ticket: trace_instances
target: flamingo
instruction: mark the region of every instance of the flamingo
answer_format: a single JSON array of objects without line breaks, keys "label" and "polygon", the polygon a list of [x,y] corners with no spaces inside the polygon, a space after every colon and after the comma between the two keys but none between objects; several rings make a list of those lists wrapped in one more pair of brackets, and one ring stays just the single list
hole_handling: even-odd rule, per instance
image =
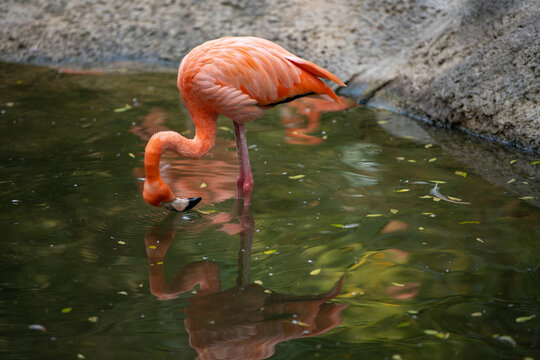
[{"label": "flamingo", "polygon": [[296,56],[271,41],[254,37],[225,37],[207,42],[194,48],[184,58],[179,67],[177,85],[181,96],[193,120],[197,132],[193,139],[189,139],[174,131],[164,131],[155,133],[150,139],[145,149],[145,179],[143,197],[148,204],[174,211],[185,211],[194,207],[202,198],[183,198],[175,196],[169,186],[162,180],[159,170],[160,157],[164,151],[169,150],[185,158],[196,159],[200,158],[214,146],[217,130],[217,118],[220,113],[233,120],[238,158],[240,166],[237,182],[237,198],[244,198],[244,206],[249,206],[253,187],[253,179],[250,166],[244,123],[260,118],[265,110],[279,104],[288,102],[300,97],[312,95],[326,96],[339,103],[338,97],[320,78],[328,79],[342,86],[346,86],[338,77],[313,63]]}]

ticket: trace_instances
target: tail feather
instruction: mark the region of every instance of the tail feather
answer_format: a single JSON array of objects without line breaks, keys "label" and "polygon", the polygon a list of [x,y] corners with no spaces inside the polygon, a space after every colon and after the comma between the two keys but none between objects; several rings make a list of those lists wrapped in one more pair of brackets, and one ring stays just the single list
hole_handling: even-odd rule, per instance
[{"label": "tail feather", "polygon": [[346,86],[346,84],[342,82],[339,78],[327,70],[313,63],[303,59],[296,57],[287,57],[287,59],[299,67],[306,71],[315,75],[332,81],[341,86]]}]

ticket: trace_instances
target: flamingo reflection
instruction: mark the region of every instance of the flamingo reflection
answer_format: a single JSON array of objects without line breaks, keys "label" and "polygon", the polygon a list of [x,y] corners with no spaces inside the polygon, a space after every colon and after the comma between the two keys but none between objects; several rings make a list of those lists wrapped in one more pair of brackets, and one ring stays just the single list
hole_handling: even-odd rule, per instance
[{"label": "flamingo reflection", "polygon": [[237,285],[227,290],[222,290],[218,265],[212,261],[199,261],[188,264],[181,269],[170,283],[165,281],[163,259],[175,236],[174,219],[180,215],[172,213],[162,222],[155,225],[146,232],[145,241],[149,265],[150,288],[153,295],[162,300],[171,300],[199,285],[199,289],[189,301],[189,305],[185,309],[185,328],[189,334],[190,344],[197,352],[200,359],[266,359],[274,354],[276,344],[297,338],[315,336],[327,332],[342,323],[341,314],[348,304],[329,303],[341,292],[343,277],[339,279],[331,290],[325,293],[304,296],[281,294],[249,282],[249,264],[254,227],[253,219],[248,207],[241,207],[237,201],[236,208],[241,210],[234,218],[239,220],[241,241],[239,255]]}]

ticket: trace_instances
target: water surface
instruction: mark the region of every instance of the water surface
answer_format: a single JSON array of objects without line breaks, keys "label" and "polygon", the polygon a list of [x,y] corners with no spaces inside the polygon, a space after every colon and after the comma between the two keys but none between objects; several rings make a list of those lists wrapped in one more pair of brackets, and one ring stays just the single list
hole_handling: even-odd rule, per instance
[{"label": "water surface", "polygon": [[301,102],[280,106],[246,127],[255,184],[250,212],[235,205],[237,162],[231,120],[220,118],[217,145],[203,160],[191,161],[168,155],[162,160],[164,178],[176,192],[204,198],[196,211],[174,215],[145,204],[141,196],[143,150],[148,137],[157,130],[174,129],[192,138],[195,130],[175,88],[175,74],[67,74],[48,69],[2,64],[0,74],[0,224],[3,231],[0,284],[0,357],[7,359],[183,359],[204,358],[363,359],[540,358],[539,344],[540,254],[540,156],[522,153],[459,133],[430,127],[388,112],[353,106],[339,112],[325,104]]}]

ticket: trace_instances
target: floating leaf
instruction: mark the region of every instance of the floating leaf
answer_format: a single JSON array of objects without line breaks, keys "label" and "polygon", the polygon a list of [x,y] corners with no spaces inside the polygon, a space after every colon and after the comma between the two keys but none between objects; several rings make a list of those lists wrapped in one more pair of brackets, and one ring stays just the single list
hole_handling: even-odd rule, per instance
[{"label": "floating leaf", "polygon": [[325,141],[328,137],[328,135],[325,135],[322,137]]},{"label": "floating leaf", "polygon": [[430,195],[423,195],[425,196],[421,196],[418,198],[425,199],[430,199],[434,197]]},{"label": "floating leaf", "polygon": [[405,158],[403,157],[396,157],[396,159],[400,161],[405,160]]},{"label": "floating leaf", "polygon": [[255,280],[254,283],[260,286],[264,285],[262,284],[264,283],[260,280]]},{"label": "floating leaf", "polygon": [[320,267],[319,269],[312,270],[310,273],[310,275],[319,275],[321,271]]},{"label": "floating leaf", "polygon": [[534,199],[534,197],[532,196],[526,196],[518,198],[522,200],[527,200]]},{"label": "floating leaf", "polygon": [[61,309],[61,312],[65,314],[69,313],[73,310],[72,309],[71,307],[69,307]]},{"label": "floating leaf", "polygon": [[448,199],[455,201],[461,201],[462,199],[450,196],[447,196]]},{"label": "floating leaf", "polygon": [[390,212],[394,214],[397,214],[398,212],[398,210],[393,208],[389,210],[391,211]]},{"label": "floating leaf", "polygon": [[84,355],[80,353],[78,353],[77,356],[78,359],[82,360],[86,359]]},{"label": "floating leaf", "polygon": [[395,282],[391,282],[392,285],[400,287],[404,287],[406,285],[404,284]]},{"label": "floating leaf", "polygon": [[408,159],[410,160],[406,160],[411,163],[415,163],[417,161],[413,159]]},{"label": "floating leaf", "polygon": [[99,320],[98,316],[92,316],[88,318],[88,321],[92,323],[97,323],[98,319]]},{"label": "floating leaf", "polygon": [[439,332],[435,330],[427,329],[428,330],[424,330],[423,332],[428,335],[437,335]]},{"label": "floating leaf", "polygon": [[530,165],[535,165],[540,164],[540,160],[535,161],[531,162],[530,161]]},{"label": "floating leaf", "polygon": [[401,328],[406,327],[410,325],[410,322],[408,321],[404,321],[400,323],[395,327],[397,328]]},{"label": "floating leaf", "polygon": [[513,164],[517,162],[517,160],[513,159],[515,160],[511,160],[510,163],[511,164]]},{"label": "floating leaf", "polygon": [[266,289],[265,288],[264,293],[271,294],[272,294],[272,291],[268,289]]},{"label": "floating leaf", "polygon": [[517,180],[513,178],[511,179],[508,181],[507,180],[507,184],[508,184],[512,183],[516,181]]},{"label": "floating leaf", "polygon": [[367,214],[366,217],[378,217],[383,216],[383,214]]},{"label": "floating leaf", "polygon": [[219,126],[218,129],[225,131],[230,131],[231,129],[229,127],[223,126]]},{"label": "floating leaf", "polygon": [[289,179],[296,180],[296,179],[300,179],[305,177],[305,175],[297,175],[293,176],[289,176]]},{"label": "floating leaf", "polygon": [[428,216],[432,216],[436,215],[430,212],[425,212],[423,213],[421,214],[423,215]]},{"label": "floating leaf", "polygon": [[435,202],[437,202],[441,201],[441,199],[436,197],[435,196],[432,200]]},{"label": "floating leaf", "polygon": [[343,224],[331,224],[331,226],[341,228],[345,227],[344,226]]},{"label": "floating leaf", "polygon": [[200,188],[206,188],[207,186],[207,184],[203,182],[203,183],[200,184]]},{"label": "floating leaf", "polygon": [[201,210],[197,209],[195,210],[202,214],[207,215],[213,213],[217,212],[215,211],[217,210]]},{"label": "floating leaf", "polygon": [[428,162],[433,162],[437,160],[437,158],[435,157],[430,159],[429,158]]},{"label": "floating leaf", "polygon": [[400,190],[395,190],[395,192],[401,192],[399,193],[403,192],[407,192],[411,190],[409,189],[398,189]]},{"label": "floating leaf", "polygon": [[407,313],[414,315],[418,314],[420,312],[416,310],[407,310]]},{"label": "floating leaf", "polygon": [[537,316],[533,314],[534,315],[519,317],[514,320],[518,323],[521,323],[531,320]]},{"label": "floating leaf", "polygon": [[36,330],[40,331],[45,332],[47,331],[45,327],[43,325],[37,324],[33,324],[28,326],[28,328],[31,330]]},{"label": "floating leaf", "polygon": [[187,135],[191,133],[191,129],[187,129],[187,130],[181,132],[182,135]]},{"label": "floating leaf", "polygon": [[430,181],[437,184],[443,184],[447,183],[445,181],[435,180],[428,180]]},{"label": "floating leaf", "polygon": [[160,265],[161,265],[165,262],[162,261],[159,261],[155,264]]},{"label": "floating leaf", "polygon": [[385,124],[388,122],[384,120],[380,120],[376,122],[379,124]]},{"label": "floating leaf", "polygon": [[424,147],[427,149],[431,148],[433,145],[434,144],[426,144]]},{"label": "floating leaf", "polygon": [[123,241],[118,241],[117,243],[121,245],[125,245],[127,243]]},{"label": "floating leaf", "polygon": [[470,316],[475,317],[481,317],[483,314],[480,312],[474,312],[470,314],[472,315]]},{"label": "floating leaf", "polygon": [[478,221],[461,221],[463,222],[459,222],[459,224],[480,224],[480,222]]},{"label": "floating leaf", "polygon": [[507,335],[502,335],[496,334],[492,337],[500,341],[502,341],[508,343],[514,347],[516,347],[517,343],[516,342],[512,337]]},{"label": "floating leaf", "polygon": [[148,248],[153,250],[157,248],[155,245],[152,245],[148,246]]},{"label": "floating leaf", "polygon": [[263,254],[268,254],[266,255],[271,254],[272,254],[276,252],[278,250],[268,250],[263,252],[265,253]]},{"label": "floating leaf", "polygon": [[424,227],[418,227],[418,230],[423,231],[424,229]]},{"label": "floating leaf", "polygon": [[126,296],[129,294],[125,291],[118,291],[117,294]]},{"label": "floating leaf", "polygon": [[125,105],[125,106],[121,108],[117,108],[113,110],[114,112],[118,113],[127,111],[131,109],[132,107],[128,104]]},{"label": "floating leaf", "polygon": [[467,173],[462,171],[455,171],[455,174],[461,176],[466,177],[467,175]]},{"label": "floating leaf", "polygon": [[482,243],[484,243],[484,242],[481,238],[477,237],[476,240]]}]

